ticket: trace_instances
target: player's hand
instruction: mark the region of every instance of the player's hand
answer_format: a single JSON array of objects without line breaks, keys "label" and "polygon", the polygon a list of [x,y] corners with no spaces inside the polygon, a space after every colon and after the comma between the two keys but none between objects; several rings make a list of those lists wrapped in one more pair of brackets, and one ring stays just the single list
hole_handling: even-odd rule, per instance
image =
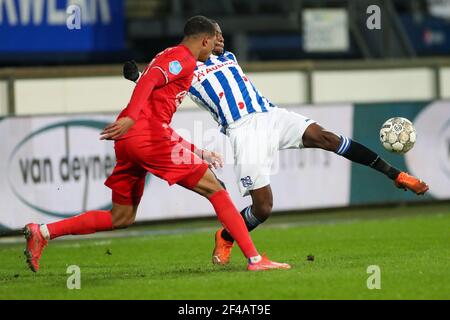
[{"label": "player's hand", "polygon": [[114,140],[125,134],[133,125],[135,121],[132,119],[128,117],[124,117],[119,119],[115,122],[105,127],[101,133],[100,140]]},{"label": "player's hand", "polygon": [[133,60],[132,60],[124,63],[123,68],[123,75],[125,79],[135,82],[138,80],[140,75],[137,63]]},{"label": "player's hand", "polygon": [[209,164],[215,168],[215,169],[222,168],[224,164],[222,156],[218,153],[207,150],[202,150],[202,154],[201,155],[203,160],[204,160]]}]

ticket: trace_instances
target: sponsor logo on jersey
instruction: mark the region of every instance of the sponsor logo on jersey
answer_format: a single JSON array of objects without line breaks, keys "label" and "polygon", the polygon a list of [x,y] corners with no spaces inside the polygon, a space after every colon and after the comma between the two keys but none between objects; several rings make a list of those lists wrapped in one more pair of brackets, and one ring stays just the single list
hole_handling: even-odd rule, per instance
[{"label": "sponsor logo on jersey", "polygon": [[204,64],[198,64],[196,69],[194,73],[194,76],[198,82],[201,82],[205,76],[212,72],[219,70],[224,67],[230,65],[237,66],[238,64],[233,61],[228,61],[228,62],[212,65],[214,66],[207,66]]},{"label": "sponsor logo on jersey", "polygon": [[169,72],[175,75],[178,75],[182,70],[183,69],[179,61],[175,60],[169,63]]}]

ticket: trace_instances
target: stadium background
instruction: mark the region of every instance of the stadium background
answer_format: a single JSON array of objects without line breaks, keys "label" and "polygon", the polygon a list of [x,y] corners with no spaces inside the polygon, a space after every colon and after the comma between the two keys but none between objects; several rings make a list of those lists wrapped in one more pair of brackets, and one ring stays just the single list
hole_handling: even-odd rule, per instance
[{"label": "stadium background", "polygon": [[[277,173],[273,178],[275,216],[280,212],[290,212],[294,218],[313,209],[328,209],[378,205],[401,206],[407,203],[424,202],[428,205],[410,210],[425,212],[439,201],[450,200],[450,41],[450,0],[332,0],[326,1],[296,0],[284,1],[262,0],[235,1],[179,0],[99,0],[69,1],[61,0],[29,1],[8,0],[0,2],[0,172],[3,178],[0,182],[0,234],[8,236],[29,221],[44,223],[89,209],[110,207],[110,192],[102,183],[115,162],[112,143],[97,141],[98,132],[126,105],[134,86],[121,77],[122,63],[133,58],[143,67],[159,50],[179,42],[184,21],[192,15],[202,14],[218,20],[224,33],[226,49],[235,53],[244,70],[263,94],[277,105],[297,111],[318,121],[327,127],[364,143],[401,169],[418,176],[430,184],[430,192],[424,198],[395,189],[383,176],[330,154],[315,150],[282,152],[277,162]],[[170,188],[156,177],[149,177],[143,201],[138,213],[137,222],[173,220],[215,216],[207,201],[176,186]],[[227,160],[225,168],[216,172],[224,180],[237,206],[242,207],[250,201],[238,195],[227,141],[207,114],[198,109],[186,98],[174,120],[174,128],[198,145],[223,152]],[[382,122],[393,116],[406,117],[415,123],[419,139],[414,149],[405,156],[387,153],[380,145],[378,135]],[[79,4],[82,14],[81,29],[68,30],[66,7],[71,4]],[[367,23],[375,11],[367,11],[372,4],[380,8],[381,29],[369,29]]]},{"label": "stadium background", "polygon": [[[298,198],[275,192],[275,210],[280,211],[379,203],[450,198],[450,137],[450,105],[444,101],[450,97],[450,60],[444,57],[432,58],[424,56],[447,54],[450,50],[449,4],[444,1],[276,1],[220,1],[212,3],[208,1],[93,1],[78,1],[82,12],[81,29],[68,30],[65,7],[77,1],[43,1],[43,16],[38,17],[39,2],[30,2],[29,12],[22,8],[19,1],[2,2],[0,62],[5,68],[0,69],[0,112],[4,117],[0,123],[2,150],[1,172],[3,176],[1,198],[7,209],[2,211],[0,225],[8,229],[17,229],[31,219],[47,222],[58,216],[67,216],[86,209],[100,208],[109,206],[109,192],[102,187],[102,181],[111,169],[114,158],[112,144],[95,141],[96,132],[127,104],[133,85],[120,77],[122,60],[133,58],[144,63],[165,46],[178,42],[184,18],[200,12],[219,20],[224,31],[227,49],[235,52],[239,60],[263,94],[276,104],[295,109],[334,130],[367,144],[403,170],[407,170],[431,182],[430,196],[420,198],[392,189],[378,175],[321,151],[283,152],[280,158],[278,172],[273,181],[275,190],[298,190]],[[169,189],[155,177],[149,185],[137,221],[155,220],[212,215],[208,202],[177,187]],[[214,123],[186,98],[173,125],[196,144],[225,152],[227,167],[218,171],[240,206],[248,203],[248,199],[241,199],[236,190],[232,169],[232,159],[226,139],[214,134]],[[403,116],[415,122],[417,116],[425,119],[419,123],[417,147],[405,157],[386,153],[378,144],[378,130],[383,122],[391,116]],[[103,175],[81,169],[79,161],[90,158],[107,160]],[[380,9],[381,29],[368,30],[367,23],[373,13],[367,7],[376,4]],[[75,122],[102,119],[94,127]],[[426,169],[415,163],[431,163],[434,170]],[[105,167],[105,162],[91,164],[94,171],[96,164]],[[88,139],[95,140],[87,147]]]}]

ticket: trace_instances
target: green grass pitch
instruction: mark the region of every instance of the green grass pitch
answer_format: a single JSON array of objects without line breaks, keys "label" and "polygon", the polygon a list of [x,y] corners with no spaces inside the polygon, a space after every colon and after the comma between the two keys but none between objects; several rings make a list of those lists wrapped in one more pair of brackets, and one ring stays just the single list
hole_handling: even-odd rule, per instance
[{"label": "green grass pitch", "polygon": [[[245,270],[246,262],[239,249],[235,246],[231,263],[224,268],[211,265],[214,232],[219,224],[212,220],[160,225],[141,226],[88,239],[79,237],[52,242],[44,252],[39,273],[34,274],[27,269],[22,252],[25,243],[7,243],[7,238],[0,239],[0,299],[450,299],[450,204],[428,205],[329,211],[295,215],[275,215],[263,226],[251,233],[259,250],[266,253],[274,260],[291,263],[293,269],[286,271],[249,272]],[[78,265],[81,271],[81,290],[67,290],[67,267],[71,265]],[[379,265],[381,273],[381,289],[368,290],[367,285],[369,265]],[[314,255],[314,261],[308,261],[307,255]]]}]

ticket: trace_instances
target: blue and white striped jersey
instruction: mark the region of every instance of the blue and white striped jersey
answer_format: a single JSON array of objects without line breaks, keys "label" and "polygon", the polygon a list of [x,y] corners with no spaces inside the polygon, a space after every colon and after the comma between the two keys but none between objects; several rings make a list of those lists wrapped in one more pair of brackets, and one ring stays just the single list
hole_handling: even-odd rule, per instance
[{"label": "blue and white striped jersey", "polygon": [[232,123],[237,121],[247,114],[258,112],[267,112],[275,107],[269,100],[264,97],[260,93],[246,76],[237,62],[236,58],[232,52],[226,52],[219,56],[212,55],[205,63],[197,62],[197,65],[189,92],[189,96],[197,105],[211,113],[216,122],[225,129]]}]

